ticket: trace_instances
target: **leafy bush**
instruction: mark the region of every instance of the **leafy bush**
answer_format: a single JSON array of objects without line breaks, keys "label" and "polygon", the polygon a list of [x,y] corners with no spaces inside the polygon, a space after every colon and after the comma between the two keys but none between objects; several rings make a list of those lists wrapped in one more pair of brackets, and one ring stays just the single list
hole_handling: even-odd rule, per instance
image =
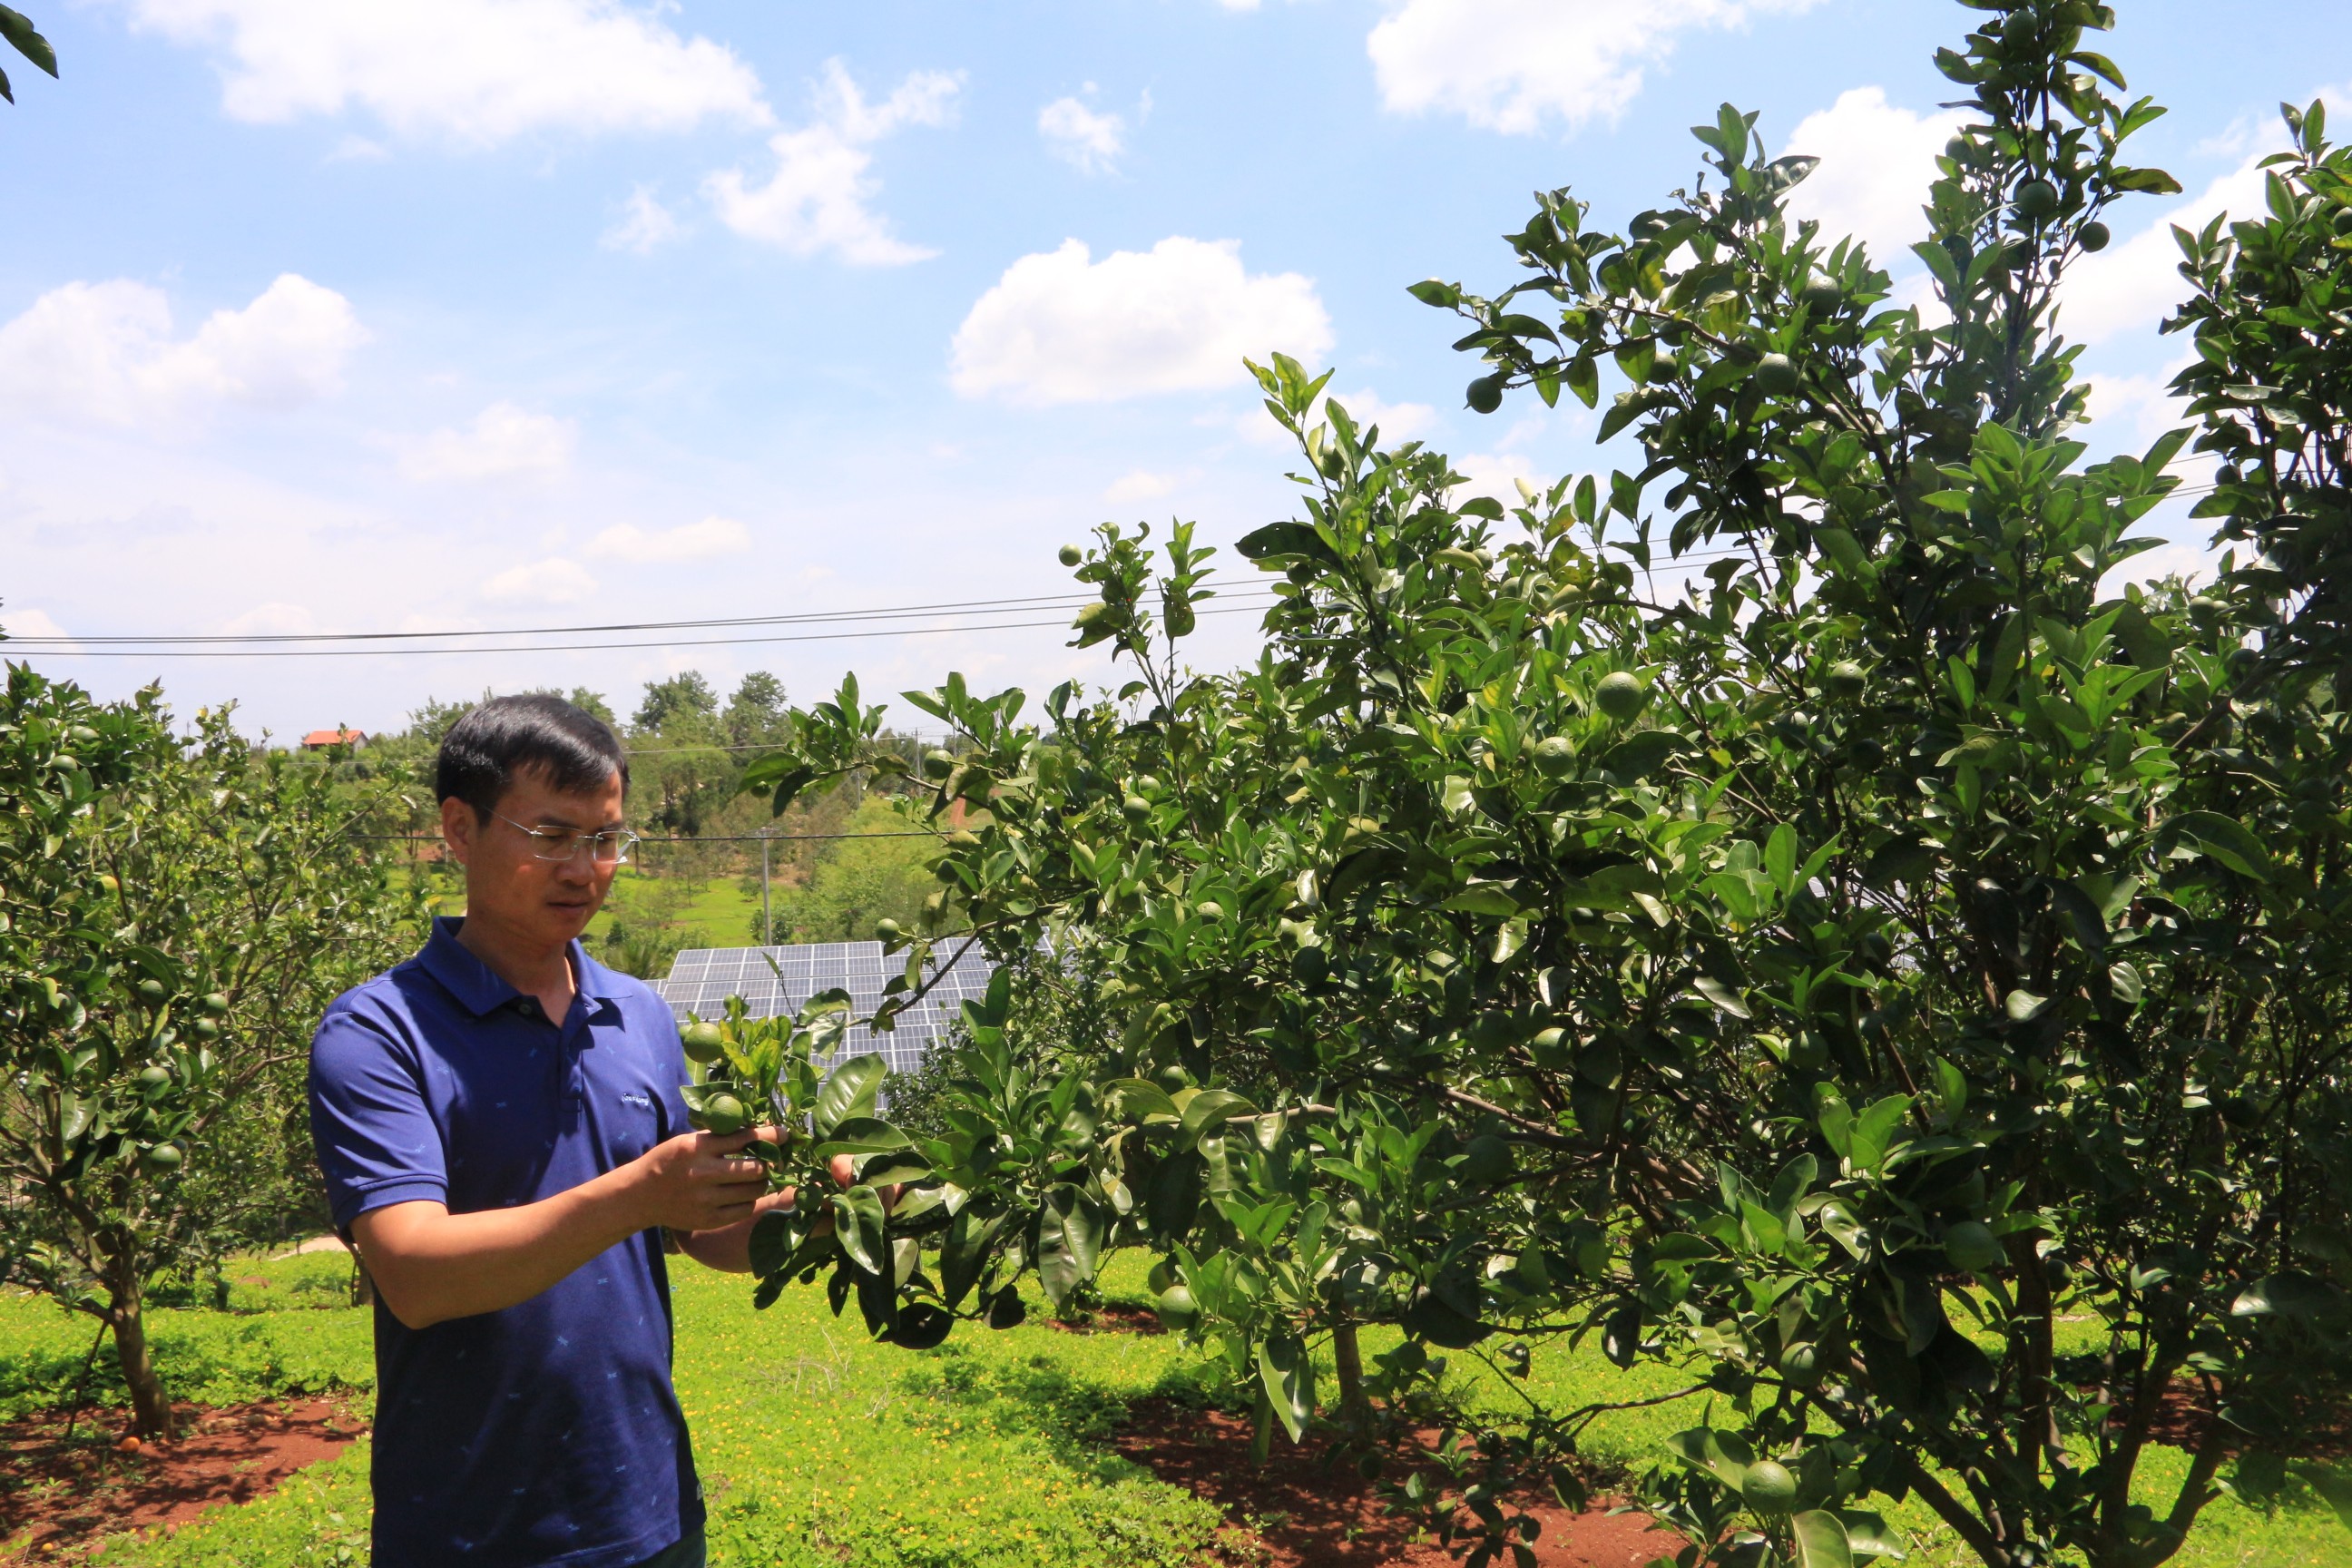
[{"label": "leafy bush", "polygon": [[234,732],[226,710],[203,711],[184,741],[153,688],[112,705],[12,664],[0,700],[0,1201],[11,1216],[0,1241],[0,1280],[28,1286],[107,1326],[143,1432],[169,1433],[172,1407],[145,1346],[142,1301],[152,1277],[202,1275],[210,1260],[308,1204],[315,1188],[303,1112],[303,1066],[315,1021],[335,994],[404,957],[417,939],[423,914],[415,880],[395,875],[351,836],[382,786],[347,786],[285,754],[257,752]]}]

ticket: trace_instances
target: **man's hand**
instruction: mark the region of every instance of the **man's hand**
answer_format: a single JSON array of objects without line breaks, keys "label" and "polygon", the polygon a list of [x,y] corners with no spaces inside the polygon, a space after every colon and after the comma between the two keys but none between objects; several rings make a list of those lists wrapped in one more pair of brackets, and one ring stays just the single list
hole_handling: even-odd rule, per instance
[{"label": "man's hand", "polygon": [[756,1203],[766,1193],[766,1166],[741,1152],[760,1137],[775,1142],[773,1128],[725,1135],[704,1132],[684,1133],[658,1144],[627,1167],[644,1219],[640,1229],[661,1226],[682,1235],[727,1227],[752,1218]]},{"label": "man's hand", "polygon": [[[677,1233],[680,1248],[705,1265],[722,1271],[743,1272],[750,1268],[748,1247],[751,1219],[770,1210],[790,1211],[797,1207],[798,1189],[788,1187],[761,1197],[735,1222],[721,1227]],[[851,1155],[836,1155],[829,1163],[829,1172],[838,1186],[845,1188],[855,1184],[855,1161]],[[738,1147],[746,1146],[752,1137],[782,1144],[790,1135],[779,1128],[765,1127],[724,1142]],[[830,1234],[835,1225],[829,1206],[817,1213],[809,1229],[815,1235]],[[899,1185],[892,1184],[878,1190],[886,1211],[895,1207],[900,1193]]]}]

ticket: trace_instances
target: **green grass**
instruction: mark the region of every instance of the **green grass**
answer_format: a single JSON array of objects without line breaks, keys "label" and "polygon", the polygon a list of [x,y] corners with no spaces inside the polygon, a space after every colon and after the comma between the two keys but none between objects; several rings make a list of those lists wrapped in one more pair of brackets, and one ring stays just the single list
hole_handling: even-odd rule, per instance
[{"label": "green grass", "polygon": [[[1214,1510],[1105,1452],[1097,1443],[1130,1399],[1155,1393],[1205,1403],[1215,1381],[1202,1361],[1169,1338],[1066,1333],[1039,1322],[1001,1334],[962,1327],[940,1350],[916,1354],[867,1342],[855,1318],[833,1319],[819,1289],[793,1290],[765,1314],[751,1310],[746,1280],[677,1267],[677,1380],[710,1500],[714,1563],[811,1568],[1168,1568],[1201,1561],[1223,1521]],[[367,1314],[339,1304],[349,1264],[338,1254],[233,1266],[230,1311],[157,1310],[152,1322],[158,1360],[178,1395],[217,1404],[337,1388],[373,1397],[372,1354]],[[118,1538],[99,1560],[123,1568],[293,1568],[364,1559],[367,1455],[364,1443],[247,1507],[221,1511],[164,1541]],[[2336,1568],[2352,1559],[2352,1541],[2323,1506],[2306,1497],[2266,1518],[2224,1500],[2210,1508],[2178,1563],[2184,1568]],[[61,1400],[89,1344],[83,1322],[25,1297],[0,1297],[0,1417]],[[1684,1386],[1668,1369],[1616,1370],[1590,1347],[1538,1351],[1528,1389],[1549,1402],[1624,1401]],[[1587,1434],[1588,1455],[1605,1463],[1638,1467],[1658,1456],[1663,1437],[1701,1420],[1704,1399],[1605,1415]],[[1913,1563],[1936,1568],[1967,1562],[1942,1528],[1914,1503],[1888,1510],[1915,1535]],[[2167,1499],[2187,1461],[2168,1448],[2150,1456],[2144,1491]],[[1456,1372],[1482,1402],[1517,1398],[1471,1356],[1455,1356]],[[1106,1280],[1113,1298],[1139,1298],[1141,1260],[1115,1262]],[[119,1380],[97,1380],[102,1402],[122,1404]],[[1394,1342],[1373,1334],[1368,1354]]]}]

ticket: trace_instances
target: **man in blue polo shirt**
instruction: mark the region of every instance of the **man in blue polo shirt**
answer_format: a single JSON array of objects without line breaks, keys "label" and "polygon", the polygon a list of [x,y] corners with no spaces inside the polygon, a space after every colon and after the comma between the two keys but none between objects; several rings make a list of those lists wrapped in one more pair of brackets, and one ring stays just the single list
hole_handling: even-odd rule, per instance
[{"label": "man in blue polo shirt", "polygon": [[670,1373],[672,1326],[662,1236],[717,1268],[744,1269],[751,1219],[791,1194],[764,1195],[761,1165],[741,1153],[751,1137],[691,1131],[678,1091],[688,1074],[673,1016],[649,987],[592,961],[579,941],[626,854],[626,757],[608,727],[559,698],[531,695],[485,701],[451,729],[436,762],[443,833],[466,873],[467,915],[437,921],[423,953],[337,999],[320,1025],[311,1055],[310,1116],[338,1228],[352,1239],[376,1283],[377,1405],[373,1470],[375,1568],[700,1568],[704,1507]]}]

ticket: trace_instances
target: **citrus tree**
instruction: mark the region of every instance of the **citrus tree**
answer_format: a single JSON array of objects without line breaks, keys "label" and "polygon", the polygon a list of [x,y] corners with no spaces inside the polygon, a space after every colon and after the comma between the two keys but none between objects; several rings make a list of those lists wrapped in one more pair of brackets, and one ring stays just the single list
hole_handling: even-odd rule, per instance
[{"label": "citrus tree", "polygon": [[[1708,173],[1694,192],[1610,232],[1559,191],[1511,238],[1524,278],[1490,297],[1434,281],[1413,291],[1469,319],[1477,410],[1523,388],[1597,406],[1639,457],[1503,505],[1471,498],[1440,454],[1383,445],[1286,359],[1258,371],[1271,414],[1300,440],[1305,511],[1240,543],[1280,584],[1258,664],[1225,677],[1188,672],[1180,651],[1207,584],[1204,552],[1179,527],[1160,561],[1117,526],[1066,556],[1097,591],[1076,640],[1113,646],[1135,676],[1114,698],[910,692],[960,739],[922,763],[935,817],[963,803],[931,906],[1006,960],[1045,944],[1099,960],[1034,980],[1117,1026],[1024,1038],[997,999],[976,1012],[942,1138],[868,1126],[834,1143],[919,1195],[856,1249],[771,1220],[762,1289],[823,1273],[885,1333],[915,1310],[996,1320],[1022,1270],[1064,1304],[1113,1245],[1150,1247],[1164,1316],[1224,1357],[1271,1434],[1329,1412],[1365,1442],[1385,1416],[1457,1425],[1458,1504],[1432,1521],[1482,1563],[1527,1552],[1511,1488],[1543,1476],[1574,1497],[1576,1436],[1604,1405],[1464,1407],[1442,1373],[1467,1355],[1507,1380],[1559,1340],[1686,1369],[1696,1419],[1642,1487],[1706,1563],[1839,1564],[1897,1551],[1880,1503],[1916,1499],[1986,1564],[2162,1563],[2219,1496],[2274,1496],[2312,1413],[2344,1397],[2352,1110],[2344,1090],[2343,764],[2333,680],[2280,675],[2245,639],[2293,645],[2326,594],[2236,575],[2223,595],[2105,584],[2138,550],[2188,432],[2095,461],[2077,432],[2087,396],[2055,321],[2068,264],[2105,244],[2114,203],[2177,187],[2121,153],[2156,112],[2084,39],[2112,18],[2078,0],[1994,4],[1941,68],[1971,96],[1927,201],[1934,313],[1894,305],[1878,261],[1784,210],[1808,161],[1770,157],[1736,110],[1698,129]],[[751,773],[779,801],[857,771],[899,769],[852,683]],[[2210,331],[2259,338],[2291,296],[2217,256]],[[2216,405],[2271,409],[2334,391],[2316,375],[2266,395],[2212,352]],[[2166,1426],[2194,1433],[2186,1478],[2152,1498],[2143,1458]],[[2334,174],[2308,146],[2294,224],[2333,226]],[[885,1024],[943,942],[932,930],[889,934],[910,963]],[[1357,1329],[1398,1324],[1402,1348],[1368,1362]]]},{"label": "citrus tree", "polygon": [[236,1241],[258,1205],[283,1206],[291,1183],[309,1184],[301,1078],[310,1033],[334,994],[394,962],[414,944],[422,920],[413,890],[373,863],[348,835],[370,804],[295,757],[257,752],[233,731],[226,710],[203,711],[184,737],[152,687],[124,702],[99,703],[79,688],[10,664],[0,700],[0,1185],[10,1217],[0,1240],[0,1275],[97,1320],[110,1332],[141,1433],[169,1436],[172,1403],[148,1353],[142,1307],[154,1276],[202,1263]]}]

